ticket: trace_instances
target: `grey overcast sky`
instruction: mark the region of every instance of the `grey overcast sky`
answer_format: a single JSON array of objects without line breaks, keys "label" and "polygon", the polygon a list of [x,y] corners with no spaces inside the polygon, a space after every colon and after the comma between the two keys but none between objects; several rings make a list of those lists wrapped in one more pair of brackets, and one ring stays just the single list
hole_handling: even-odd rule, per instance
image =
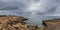
[{"label": "grey overcast sky", "polygon": [[29,19],[28,23],[29,21],[29,23],[33,23],[37,22],[38,24],[38,22],[41,23],[41,20],[46,19],[47,19],[60,18],[60,0],[0,0],[0,15],[14,15],[23,16]]}]

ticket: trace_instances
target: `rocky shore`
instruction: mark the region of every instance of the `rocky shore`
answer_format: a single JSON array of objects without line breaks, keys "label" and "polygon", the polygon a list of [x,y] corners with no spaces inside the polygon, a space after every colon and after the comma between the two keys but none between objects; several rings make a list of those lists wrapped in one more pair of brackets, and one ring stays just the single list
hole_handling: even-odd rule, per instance
[{"label": "rocky shore", "polygon": [[34,25],[28,25],[23,21],[29,20],[23,17],[12,15],[7,15],[9,16],[5,15],[0,15],[0,30],[42,30],[42,28]]},{"label": "rocky shore", "polygon": [[45,26],[45,30],[60,30],[60,18],[56,19],[54,19],[48,20],[43,20],[43,25]]},{"label": "rocky shore", "polygon": [[0,30],[60,30],[60,19],[55,19],[49,20],[45,20],[41,21],[44,23],[41,23],[45,26],[43,27],[41,27],[33,25],[27,25],[27,23],[23,21],[25,21],[29,20],[25,18],[20,16],[10,15],[0,15]]}]

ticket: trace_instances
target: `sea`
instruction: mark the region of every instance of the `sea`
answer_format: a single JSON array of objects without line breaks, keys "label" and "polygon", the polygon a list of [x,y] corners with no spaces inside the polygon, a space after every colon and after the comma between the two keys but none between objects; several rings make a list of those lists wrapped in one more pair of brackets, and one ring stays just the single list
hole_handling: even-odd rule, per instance
[{"label": "sea", "polygon": [[22,11],[12,10],[0,10],[0,15],[13,15],[20,16],[24,17],[28,19],[29,20],[25,21],[27,24],[32,25],[43,26],[42,24],[42,20],[48,20],[53,19],[60,18],[60,16],[51,16],[39,15],[32,15],[24,13],[20,12]]}]

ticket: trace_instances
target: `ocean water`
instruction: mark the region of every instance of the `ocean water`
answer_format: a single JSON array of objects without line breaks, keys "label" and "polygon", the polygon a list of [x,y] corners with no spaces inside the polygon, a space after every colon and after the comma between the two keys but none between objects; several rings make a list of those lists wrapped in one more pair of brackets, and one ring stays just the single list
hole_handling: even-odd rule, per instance
[{"label": "ocean water", "polygon": [[60,16],[46,16],[37,15],[33,16],[29,16],[31,17],[27,16],[26,17],[30,20],[26,21],[28,24],[32,24],[40,26],[44,26],[42,24],[42,20],[46,20],[49,19],[47,20],[53,19],[60,18]]},{"label": "ocean water", "polygon": [[60,18],[60,16],[51,16],[39,15],[30,15],[29,13],[25,13],[20,10],[0,10],[0,15],[15,15],[24,17],[30,20],[24,21],[28,24],[32,25],[35,24],[33,25],[44,26],[42,24],[42,20],[44,20],[49,19],[47,20],[51,19]]}]

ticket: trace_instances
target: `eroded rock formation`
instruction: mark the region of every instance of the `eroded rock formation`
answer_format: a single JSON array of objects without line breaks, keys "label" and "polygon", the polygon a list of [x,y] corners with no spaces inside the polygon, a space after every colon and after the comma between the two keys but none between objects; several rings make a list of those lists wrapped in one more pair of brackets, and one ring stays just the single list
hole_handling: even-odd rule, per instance
[{"label": "eroded rock formation", "polygon": [[44,20],[43,23],[46,29],[47,30],[60,30],[60,19],[53,19],[51,20]]},{"label": "eroded rock formation", "polygon": [[38,28],[40,27],[32,25],[28,25],[23,21],[29,20],[23,17],[17,16],[12,15],[14,16],[8,15],[9,16],[3,15],[1,15],[0,18],[0,30],[42,30]]}]

